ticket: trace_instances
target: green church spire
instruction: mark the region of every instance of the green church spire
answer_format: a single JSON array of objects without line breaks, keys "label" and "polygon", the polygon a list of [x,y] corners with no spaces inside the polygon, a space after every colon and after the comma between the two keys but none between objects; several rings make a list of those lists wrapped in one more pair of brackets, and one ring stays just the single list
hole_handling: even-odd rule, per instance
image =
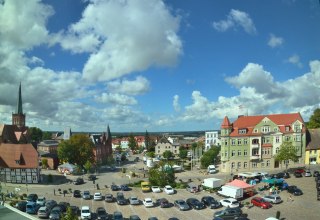
[{"label": "green church spire", "polygon": [[16,113],[19,114],[23,114],[22,102],[21,87],[21,81],[20,83],[18,96],[17,111]]}]

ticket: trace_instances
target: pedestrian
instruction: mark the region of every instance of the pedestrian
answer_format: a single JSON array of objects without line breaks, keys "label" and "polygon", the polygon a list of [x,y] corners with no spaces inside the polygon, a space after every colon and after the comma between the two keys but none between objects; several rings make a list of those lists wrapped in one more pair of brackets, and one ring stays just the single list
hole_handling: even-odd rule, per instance
[{"label": "pedestrian", "polygon": [[93,184],[95,184],[95,180],[93,180]]},{"label": "pedestrian", "polygon": [[55,188],[54,191],[54,195],[56,195],[55,192]]},{"label": "pedestrian", "polygon": [[64,198],[65,196],[66,192],[67,191],[63,190]]}]

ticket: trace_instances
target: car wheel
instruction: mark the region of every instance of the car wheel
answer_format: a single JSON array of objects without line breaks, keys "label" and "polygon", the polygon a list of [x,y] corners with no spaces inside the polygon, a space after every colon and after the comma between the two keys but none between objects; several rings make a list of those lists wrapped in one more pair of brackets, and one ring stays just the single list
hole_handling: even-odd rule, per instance
[{"label": "car wheel", "polygon": [[262,207],[261,205],[261,209],[264,209],[263,205]]}]

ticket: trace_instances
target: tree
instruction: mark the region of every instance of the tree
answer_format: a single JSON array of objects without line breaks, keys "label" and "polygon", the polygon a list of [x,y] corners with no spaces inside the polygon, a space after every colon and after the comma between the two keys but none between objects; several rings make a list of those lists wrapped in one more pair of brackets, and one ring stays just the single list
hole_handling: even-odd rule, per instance
[{"label": "tree", "polygon": [[179,157],[183,160],[187,158],[188,152],[187,150],[182,147],[180,147],[179,152]]},{"label": "tree", "polygon": [[86,135],[82,134],[77,134],[72,136],[69,140],[62,141],[58,146],[58,156],[60,161],[67,161],[70,163],[76,164],[80,166],[82,168],[87,161],[94,163],[94,156],[93,149],[94,145],[90,138]]},{"label": "tree", "polygon": [[314,110],[313,115],[311,115],[311,116],[308,123],[308,127],[309,129],[320,128],[320,109],[318,108]]},{"label": "tree", "polygon": [[166,159],[168,160],[170,158],[174,156],[172,152],[168,150],[167,150],[165,151],[164,151],[162,156]]},{"label": "tree", "polygon": [[138,146],[134,136],[132,135],[134,134],[130,134],[128,141],[128,145],[129,147],[132,151],[133,153],[137,148]]},{"label": "tree", "polygon": [[211,147],[208,151],[203,154],[200,160],[201,166],[202,168],[206,168],[210,165],[214,163],[216,160],[217,162],[217,158],[219,154],[221,148],[217,146],[212,146],[214,147]]},{"label": "tree", "polygon": [[88,173],[89,173],[92,167],[92,163],[90,161],[86,161],[86,162],[83,167],[84,167],[84,168],[87,172]]},{"label": "tree", "polygon": [[148,157],[154,158],[155,157],[155,153],[153,152],[147,152],[146,155]]},{"label": "tree", "polygon": [[147,150],[148,151],[149,151],[150,143],[150,137],[148,132],[146,129],[145,136],[145,147]]},{"label": "tree", "polygon": [[28,130],[28,131],[30,135],[31,141],[33,141],[39,143],[42,139],[42,137],[43,133],[41,129],[34,127],[30,127]]},{"label": "tree", "polygon": [[65,220],[78,220],[78,216],[73,213],[71,208],[69,207],[68,206],[66,214],[60,219]]},{"label": "tree", "polygon": [[52,139],[52,133],[50,132],[45,131],[47,132],[43,132],[42,136],[42,140],[48,140]]},{"label": "tree", "polygon": [[48,166],[48,159],[44,158],[40,161],[42,162],[42,167],[46,169]]},{"label": "tree", "polygon": [[286,171],[288,167],[288,161],[291,160],[295,162],[297,162],[299,157],[297,156],[297,152],[296,148],[292,145],[292,142],[289,142],[287,141],[282,143],[278,152],[275,156],[275,160],[280,162],[285,161],[286,161]]},{"label": "tree", "polygon": [[161,187],[163,187],[166,185],[170,185],[173,187],[177,186],[176,185],[175,180],[175,174],[172,168],[170,169],[165,169],[163,165],[162,167],[161,165],[162,169],[159,169],[159,166],[155,166],[155,167],[150,169],[149,172],[149,181],[151,184],[152,185],[157,185]]}]

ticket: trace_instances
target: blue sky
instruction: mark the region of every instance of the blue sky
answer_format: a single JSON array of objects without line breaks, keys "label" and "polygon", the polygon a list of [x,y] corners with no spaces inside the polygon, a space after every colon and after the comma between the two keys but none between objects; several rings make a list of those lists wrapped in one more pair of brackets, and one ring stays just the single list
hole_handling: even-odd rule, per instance
[{"label": "blue sky", "polygon": [[62,130],[67,126],[76,131],[105,131],[109,123],[111,131],[123,132],[146,131],[171,131],[208,130],[219,129],[223,118],[226,114],[231,120],[242,114],[256,115],[263,114],[300,112],[306,122],[315,108],[319,108],[320,96],[320,5],[318,0],[281,0],[259,1],[223,0],[211,1],[177,0],[173,1],[143,0],[118,1],[114,0],[86,1],[73,0],[61,1],[48,0],[44,1],[29,0],[27,5],[18,0],[2,1],[0,7],[0,123],[11,123],[11,114],[15,109],[19,82],[22,82],[24,111],[27,115],[27,125],[39,127],[44,130]]}]

